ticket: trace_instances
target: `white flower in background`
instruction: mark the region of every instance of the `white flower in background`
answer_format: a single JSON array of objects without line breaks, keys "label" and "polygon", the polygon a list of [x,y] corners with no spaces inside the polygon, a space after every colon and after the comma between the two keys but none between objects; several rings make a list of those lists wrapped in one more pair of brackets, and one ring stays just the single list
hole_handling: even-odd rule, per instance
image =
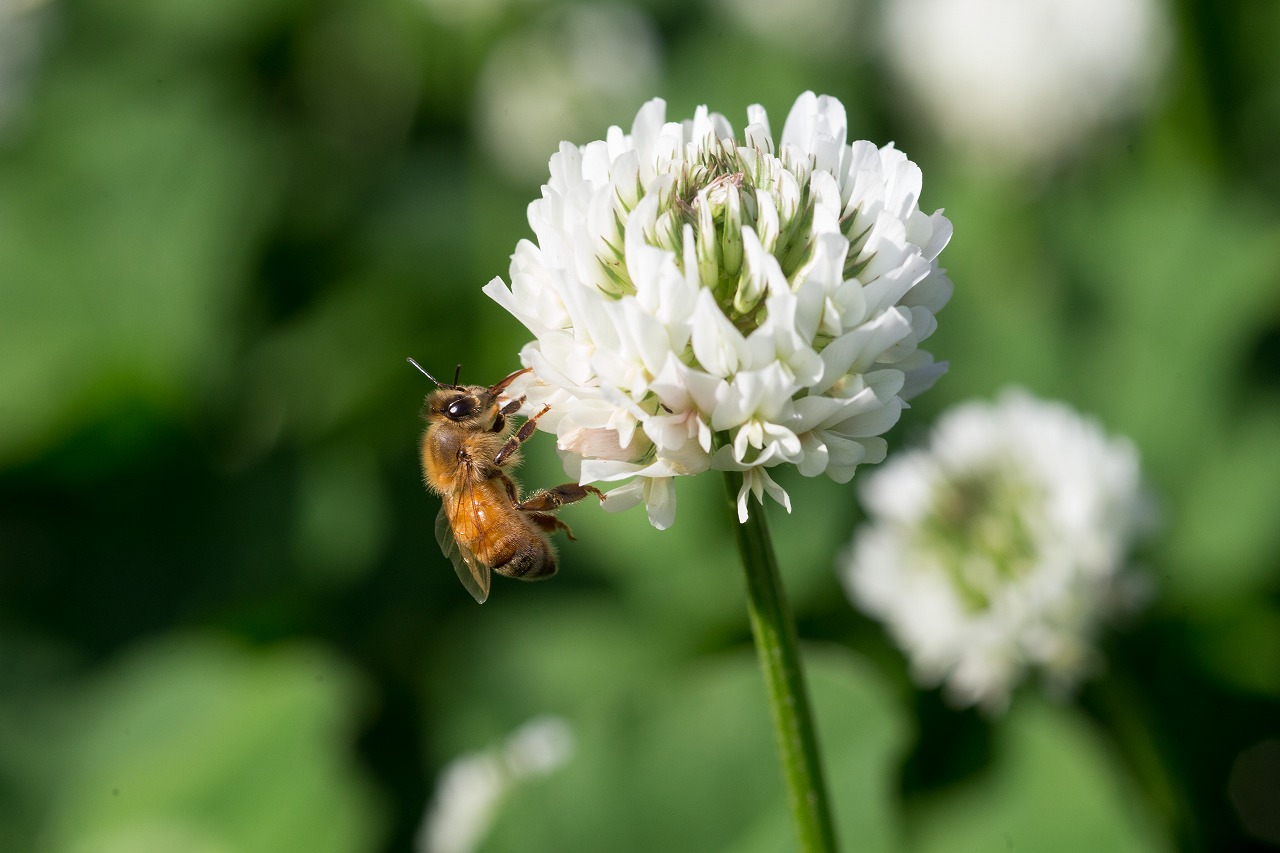
[{"label": "white flower in background", "polygon": [[538,24],[511,33],[492,47],[479,74],[475,97],[474,123],[479,140],[507,177],[522,183],[533,183],[546,176],[546,152],[554,149],[563,138],[583,138],[606,121],[617,119],[620,104],[633,104],[656,86],[661,70],[661,41],[655,27],[642,11],[623,5],[561,7],[547,14]]},{"label": "white flower in background", "polygon": [[43,31],[50,13],[46,0],[0,0],[0,132],[4,131],[20,108],[25,97],[41,45]]},{"label": "white flower in background", "polygon": [[419,853],[468,853],[478,847],[490,827],[503,798],[515,787],[524,781],[546,775],[568,761],[573,751],[573,736],[566,722],[556,717],[543,717],[527,722],[496,747],[457,759],[445,768],[438,780],[435,794],[426,814],[416,845]]},{"label": "white flower in background", "polygon": [[512,258],[510,287],[496,278],[484,290],[535,335],[520,355],[533,374],[510,391],[528,396],[525,412],[552,405],[538,427],[555,432],[568,472],[583,482],[633,481],[610,492],[605,508],[618,511],[643,500],[654,526],[665,529],[675,520],[674,478],[714,469],[744,472],[738,515],[746,520],[748,494],[790,503],[768,469],[785,464],[846,483],[860,464],[882,461],[886,451],[882,434],[897,421],[905,399],[929,386],[946,369],[917,345],[931,334],[953,287],[936,260],[952,233],[948,219],[919,209],[920,169],[892,146],[847,141],[846,113],[838,100],[808,92],[796,100],[776,147],[764,108],[751,106],[744,134],[737,138],[725,118],[700,107],[691,121],[667,122],[664,101],[652,100],[641,109],[629,134],[614,126],[604,139],[580,147],[564,142],[550,161],[551,178],[528,211],[537,242],[520,241]]},{"label": "white flower in background", "polygon": [[1003,167],[1035,164],[1060,156],[1105,123],[1135,112],[1151,97],[1168,55],[1171,28],[1165,5],[1157,0],[891,0],[885,6],[886,49],[891,66],[940,131],[967,146],[988,166]]},{"label": "white flower in background", "polygon": [[1143,596],[1137,575],[1124,571],[1132,544],[1150,526],[1151,510],[1141,487],[1137,452],[1127,440],[1107,437],[1096,422],[1059,403],[1037,401],[1021,392],[1008,391],[994,403],[966,403],[940,418],[927,447],[903,453],[863,482],[860,494],[870,522],[858,530],[843,565],[844,580],[856,604],[885,623],[909,658],[916,679],[929,687],[943,682],[949,698],[958,705],[980,704],[990,711],[1001,711],[1028,668],[1039,668],[1052,692],[1067,692],[1094,662],[1093,635],[1106,618],[1133,609]]}]

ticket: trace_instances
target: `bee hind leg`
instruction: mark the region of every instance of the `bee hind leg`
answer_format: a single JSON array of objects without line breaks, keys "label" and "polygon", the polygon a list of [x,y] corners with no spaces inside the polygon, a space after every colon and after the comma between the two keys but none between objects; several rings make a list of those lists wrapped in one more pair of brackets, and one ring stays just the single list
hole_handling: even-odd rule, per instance
[{"label": "bee hind leg", "polygon": [[589,495],[593,495],[603,501],[606,495],[594,486],[571,483],[567,483],[551,489],[539,491],[530,496],[518,505],[520,509],[527,512],[538,513],[554,512],[562,506],[573,503],[583,499]]},{"label": "bee hind leg", "polygon": [[577,541],[571,529],[567,524],[554,516],[546,513],[527,512],[526,517],[539,529],[549,534],[562,530],[571,541]]}]

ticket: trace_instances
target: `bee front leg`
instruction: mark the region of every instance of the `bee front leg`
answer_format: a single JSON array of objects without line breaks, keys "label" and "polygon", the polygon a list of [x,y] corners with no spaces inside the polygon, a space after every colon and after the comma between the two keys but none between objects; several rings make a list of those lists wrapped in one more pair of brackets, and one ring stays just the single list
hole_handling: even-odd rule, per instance
[{"label": "bee front leg", "polygon": [[543,409],[526,421],[520,428],[516,434],[506,441],[494,458],[494,465],[501,466],[518,450],[520,445],[531,437],[535,430],[537,421],[551,409],[548,403]]},{"label": "bee front leg", "polygon": [[507,428],[507,415],[513,415],[520,410],[520,407],[524,405],[524,397],[519,397],[504,406],[498,410],[498,414],[493,418],[493,426],[489,427],[489,432],[501,432]]}]

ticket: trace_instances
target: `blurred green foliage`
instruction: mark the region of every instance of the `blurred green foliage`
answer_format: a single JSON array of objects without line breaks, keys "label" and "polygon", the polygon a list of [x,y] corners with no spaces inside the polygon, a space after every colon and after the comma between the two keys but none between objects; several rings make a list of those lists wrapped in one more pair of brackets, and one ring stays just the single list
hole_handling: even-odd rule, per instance
[{"label": "blurred green foliage", "polygon": [[[438,552],[415,457],[424,382],[403,357],[480,382],[513,369],[525,333],[478,292],[506,267],[540,180],[505,177],[474,129],[477,78],[502,37],[548,21],[545,7],[528,2],[55,0],[25,5],[40,44],[11,110],[0,118],[0,848],[7,850],[410,850],[441,767],[545,712],[570,722],[578,745],[568,765],[512,793],[485,849],[780,850],[790,843],[720,483],[681,482],[677,526],[661,535],[641,515],[567,510],[580,541],[562,548],[562,575],[547,585],[496,582],[491,602],[477,609]],[[1280,14],[1273,3],[1177,4],[1177,46],[1163,98],[1147,119],[1101,133],[1073,158],[1024,180],[973,171],[921,126],[885,77],[865,28],[844,52],[806,51],[736,29],[720,5],[652,2],[640,4],[662,42],[660,89],[583,105],[592,139],[658,94],[677,117],[706,102],[740,127],[748,103],[764,103],[776,125],[806,87],[841,97],[857,136],[896,143],[924,168],[926,210],[945,205],[957,236],[942,257],[958,287],[930,347],[952,372],[906,414],[891,443],[913,440],[946,405],[1014,383],[1069,401],[1136,442],[1163,510],[1163,533],[1143,557],[1159,590],[1149,614],[1108,641],[1108,671],[1073,704],[1046,706],[1029,686],[1002,721],[946,710],[936,693],[916,693],[887,637],[848,605],[831,567],[859,518],[852,487],[782,475],[796,512],[770,516],[802,636],[816,643],[811,678],[841,830],[853,850],[1268,850],[1237,817],[1227,787],[1237,755],[1280,730],[1280,165]],[[532,440],[524,480],[549,485],[563,477],[548,437]]]},{"label": "blurred green foliage", "polygon": [[353,759],[342,745],[351,735],[360,692],[352,673],[327,650],[284,646],[265,654],[250,654],[223,643],[174,635],[148,643],[74,689],[54,718],[36,721],[43,748],[16,764],[13,785],[32,799],[48,797],[40,839],[49,849],[126,851],[309,850],[337,852],[362,850],[378,836],[379,816],[368,782],[352,771]]}]

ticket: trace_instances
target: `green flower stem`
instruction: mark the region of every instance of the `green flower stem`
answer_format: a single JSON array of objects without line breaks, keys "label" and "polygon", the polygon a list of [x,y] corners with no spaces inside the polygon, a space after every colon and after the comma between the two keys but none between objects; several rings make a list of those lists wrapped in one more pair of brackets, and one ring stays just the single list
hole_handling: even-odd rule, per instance
[{"label": "green flower stem", "polygon": [[801,847],[804,852],[837,850],[813,719],[800,661],[795,624],[784,594],[763,508],[754,506],[747,523],[737,524],[736,500],[743,481],[740,472],[726,472],[726,487],[745,574],[751,626],[763,673],[792,813]]}]

